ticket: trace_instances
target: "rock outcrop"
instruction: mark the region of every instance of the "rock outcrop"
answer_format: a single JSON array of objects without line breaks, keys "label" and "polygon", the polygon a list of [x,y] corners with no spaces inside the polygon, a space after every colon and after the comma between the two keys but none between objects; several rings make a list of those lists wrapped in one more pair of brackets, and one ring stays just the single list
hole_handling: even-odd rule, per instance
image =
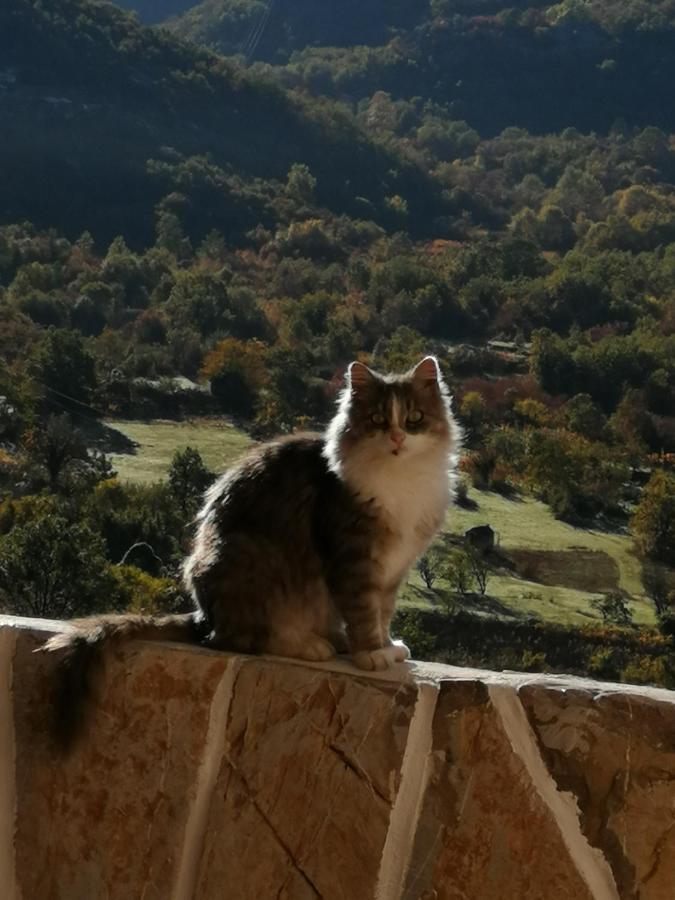
[{"label": "rock outcrop", "polygon": [[184,900],[325,899],[336,900],[501,900],[672,899],[675,895],[675,696],[668,691],[550,676],[494,673],[417,662],[371,677],[343,663],[307,665],[277,659],[234,656],[171,644],[129,644],[110,660],[95,715],[84,739],[66,759],[56,756],[47,735],[49,689],[56,659],[32,652],[61,624],[4,617],[0,639],[0,885],[7,900]]}]

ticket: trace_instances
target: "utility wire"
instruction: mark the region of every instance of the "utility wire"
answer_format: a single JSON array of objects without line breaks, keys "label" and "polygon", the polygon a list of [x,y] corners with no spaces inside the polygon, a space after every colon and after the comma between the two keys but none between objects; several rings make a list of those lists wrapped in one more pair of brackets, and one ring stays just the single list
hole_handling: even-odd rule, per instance
[{"label": "utility wire", "polygon": [[240,52],[245,56],[247,56],[248,52],[247,48],[252,44],[253,38],[266,11],[266,7],[263,6],[258,16],[254,19],[250,29],[246,38],[240,45]]},{"label": "utility wire", "polygon": [[[53,394],[78,405],[96,414],[96,416],[104,416],[107,414],[103,411],[99,410],[84,402],[61,392],[46,385],[40,382],[35,382],[38,384],[49,393]],[[58,404],[62,406],[64,404]]]},{"label": "utility wire", "polygon": [[248,62],[251,60],[256,50],[265,31],[271,15],[274,4],[274,0],[268,0],[268,4],[262,15],[259,27],[251,45],[245,54]]}]

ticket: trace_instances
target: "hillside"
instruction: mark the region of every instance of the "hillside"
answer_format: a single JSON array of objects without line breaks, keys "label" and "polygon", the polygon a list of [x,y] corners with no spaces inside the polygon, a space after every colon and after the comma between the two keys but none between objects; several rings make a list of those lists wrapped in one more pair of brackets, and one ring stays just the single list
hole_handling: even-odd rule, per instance
[{"label": "hillside", "polygon": [[116,0],[116,6],[131,12],[136,12],[141,22],[145,24],[158,24],[171,17],[183,14],[194,5],[194,0]]},{"label": "hillside", "polygon": [[[40,225],[57,226],[74,237],[85,227],[103,242],[122,232],[131,243],[149,243],[154,235],[155,204],[178,187],[190,202],[198,203],[201,230],[195,225],[194,238],[216,227],[235,237],[267,219],[268,189],[255,179],[284,179],[292,163],[307,163],[318,180],[318,201],[338,212],[357,212],[359,204],[386,225],[388,214],[384,200],[391,195],[402,195],[407,200],[412,228],[426,229],[443,208],[440,196],[420,169],[373,142],[337,107],[292,97],[270,80],[241,73],[208,51],[180,42],[165,32],[146,29],[112,5],[79,0],[11,0],[0,7],[0,113],[5,124],[0,159],[5,185],[1,215],[3,223],[28,219]],[[198,155],[217,168],[201,178],[179,186],[172,173],[183,161]]]},{"label": "hillside", "polygon": [[353,102],[383,89],[396,98],[422,97],[447,105],[454,119],[464,119],[488,137],[514,124],[535,132],[558,131],[566,127],[606,131],[619,120],[628,125],[673,128],[675,112],[665,97],[675,75],[675,13],[672,2],[599,3],[570,0],[557,4],[527,0],[507,4],[500,0],[435,0],[429,3],[384,4],[377,0],[336,5],[327,0],[264,2],[260,0],[205,0],[168,25],[179,34],[229,54],[241,54],[248,61],[270,63],[280,67],[285,83]]}]

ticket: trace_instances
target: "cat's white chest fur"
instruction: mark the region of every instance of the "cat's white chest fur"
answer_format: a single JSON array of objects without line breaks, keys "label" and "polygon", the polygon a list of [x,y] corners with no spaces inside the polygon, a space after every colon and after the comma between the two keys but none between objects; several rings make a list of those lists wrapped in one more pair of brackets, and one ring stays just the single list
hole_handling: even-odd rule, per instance
[{"label": "cat's white chest fur", "polygon": [[355,467],[345,474],[350,485],[365,500],[373,499],[393,536],[376,549],[385,584],[391,585],[399,581],[413,562],[425,548],[442,520],[450,500],[450,464],[447,452],[439,448],[437,452],[414,455],[409,458],[393,456],[359,467]]}]

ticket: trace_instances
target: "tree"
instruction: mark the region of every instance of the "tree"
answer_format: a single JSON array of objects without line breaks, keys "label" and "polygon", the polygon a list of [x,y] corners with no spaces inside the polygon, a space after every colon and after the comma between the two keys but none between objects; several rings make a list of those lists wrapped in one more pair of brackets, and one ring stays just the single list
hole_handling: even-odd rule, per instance
[{"label": "tree", "polygon": [[462,420],[474,436],[478,434],[487,417],[487,405],[483,396],[479,391],[469,391],[464,394],[461,401],[459,411]]},{"label": "tree", "polygon": [[602,509],[608,509],[617,504],[621,484],[628,476],[627,468],[618,455],[600,443],[590,441],[580,435],[560,429],[541,428],[528,431],[526,445],[526,478],[530,485],[551,507],[556,517],[568,520],[591,515]]},{"label": "tree", "polygon": [[146,285],[146,275],[141,264],[140,258],[129,250],[123,237],[118,236],[111,243],[100,271],[101,277],[106,284],[116,287],[119,294],[125,306],[132,308],[146,308],[148,300]]},{"label": "tree", "polygon": [[226,330],[230,325],[232,317],[229,307],[227,284],[228,278],[208,271],[194,270],[176,272],[175,282],[166,304],[166,310],[174,327],[197,329],[202,337],[212,336],[215,332]]},{"label": "tree", "polygon": [[537,379],[540,385],[547,391],[554,394],[572,394],[576,371],[574,361],[566,343],[560,338],[547,329],[542,329],[533,333],[530,367],[532,373]]},{"label": "tree", "polygon": [[675,560],[675,477],[662,470],[655,470],[643,491],[642,498],[631,521],[631,526],[635,541],[640,552],[651,558],[669,563]]},{"label": "tree", "polygon": [[654,425],[646,408],[644,393],[636,389],[628,389],[619,404],[616,410],[610,418],[608,423],[611,430],[616,436],[620,443],[639,458],[644,453],[647,446],[654,441],[655,433]]},{"label": "tree", "polygon": [[204,492],[214,479],[214,475],[206,467],[198,451],[189,446],[182,451],[177,450],[174,454],[168,475],[170,488],[186,515],[194,515]]},{"label": "tree", "polygon": [[433,589],[433,585],[441,574],[444,562],[444,556],[441,548],[432,546],[421,556],[417,562],[416,567],[424,583],[429,590]]},{"label": "tree", "polygon": [[317,181],[305,164],[298,163],[294,163],[289,170],[285,187],[285,192],[287,196],[298,204],[310,204],[314,202],[314,198]]},{"label": "tree", "polygon": [[570,249],[574,245],[575,237],[573,225],[569,217],[557,206],[549,205],[543,207],[538,216],[538,232],[539,242],[543,248],[563,252]]},{"label": "tree", "polygon": [[379,341],[373,351],[372,357],[373,365],[377,366],[379,371],[403,371],[417,363],[425,351],[425,342],[420,334],[407,326],[400,326],[389,337]]},{"label": "tree", "polygon": [[92,393],[96,386],[95,364],[93,356],[88,351],[80,334],[70,330],[50,328],[34,352],[29,363],[29,371],[39,383],[49,402],[61,407],[76,409],[91,402]]},{"label": "tree", "polygon": [[476,549],[471,547],[463,547],[452,550],[448,557],[448,567],[446,576],[451,585],[452,589],[463,597],[471,593],[478,592],[482,597],[486,593],[489,576],[489,565],[484,555]]},{"label": "tree", "polygon": [[601,439],[606,425],[606,421],[599,407],[586,392],[574,396],[565,404],[561,411],[561,418],[563,423],[569,430],[593,440]]},{"label": "tree", "polygon": [[490,572],[489,566],[485,554],[478,549],[471,547],[467,547],[465,551],[468,555],[470,570],[472,574],[476,585],[481,596],[485,596]]},{"label": "tree", "polygon": [[56,416],[51,414],[43,428],[36,432],[29,446],[31,458],[46,469],[48,477],[50,491],[55,492],[60,488],[60,479],[70,463],[77,461],[88,461],[88,455],[83,436],[80,431],[74,428],[69,418],[66,414]]},{"label": "tree", "polygon": [[58,618],[94,612],[110,605],[111,582],[102,539],[91,531],[87,525],[69,522],[64,516],[49,510],[22,524],[16,524],[5,537],[0,537],[0,598],[2,605],[15,613],[32,616]]},{"label": "tree", "polygon": [[268,379],[265,367],[265,347],[257,341],[243,341],[233,338],[227,338],[218,343],[210,353],[205,357],[201,372],[202,377],[210,380],[211,393],[218,399],[224,412],[249,419],[253,415],[258,401],[259,392]]},{"label": "tree", "polygon": [[573,216],[582,211],[595,218],[601,213],[604,196],[604,189],[598,180],[588,173],[570,164],[565,170],[558,182],[552,198],[566,214]]},{"label": "tree", "polygon": [[189,238],[186,237],[178,217],[175,213],[164,208],[157,212],[157,235],[156,246],[169,251],[180,261],[189,259],[192,255],[192,248]]},{"label": "tree", "polygon": [[654,605],[658,617],[660,617],[668,611],[670,606],[669,591],[669,581],[665,574],[663,567],[658,564],[649,561],[645,561],[645,565],[643,566],[641,579],[645,592]]}]

